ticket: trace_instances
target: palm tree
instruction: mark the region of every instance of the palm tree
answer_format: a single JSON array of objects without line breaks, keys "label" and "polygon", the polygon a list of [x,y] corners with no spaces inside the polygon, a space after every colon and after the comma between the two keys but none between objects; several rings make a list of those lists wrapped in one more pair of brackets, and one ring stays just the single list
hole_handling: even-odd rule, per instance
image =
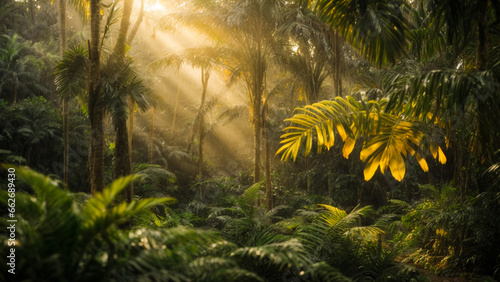
[{"label": "palm tree", "polygon": [[[133,41],[142,22],[144,17],[144,12],[145,0],[141,0],[141,5],[139,15],[134,25],[127,38],[127,43],[130,47],[131,46]],[[135,104],[133,101],[129,101],[129,111],[130,115],[129,120],[129,129],[128,127],[129,135],[128,143],[129,145],[129,153],[131,160],[131,164],[132,162],[132,148],[134,121],[134,114]]]},{"label": "palm tree", "polygon": [[[66,184],[68,180],[69,158],[69,143],[68,139],[69,109],[69,103],[67,99],[63,99],[63,154],[63,180]],[[60,53],[61,59],[64,55],[64,51],[66,48],[66,0],[58,0],[59,28],[59,43]]]},{"label": "palm tree", "polygon": [[100,71],[100,4],[100,0],[90,0],[90,28],[91,32],[89,46],[89,64],[88,73],[89,80],[88,87],[89,107],[88,105],[91,128],[90,162],[90,169],[91,187],[92,195],[102,191],[104,187],[104,130],[103,126],[104,108],[100,103],[101,96],[100,89],[101,76]]},{"label": "palm tree", "polygon": [[394,63],[404,55],[408,43],[406,34],[408,29],[404,16],[403,9],[405,2],[400,0],[380,1],[357,0],[345,1],[336,0],[332,1],[326,0],[299,0],[303,7],[308,7],[318,14],[324,21],[332,26],[340,35],[366,58],[378,66],[382,66],[390,63]]},{"label": "palm tree", "polygon": [[[126,162],[128,155],[128,149],[127,120],[129,113],[128,101],[131,100],[138,105],[141,110],[145,110],[153,104],[156,98],[152,94],[141,79],[139,79],[130,59],[111,54],[102,66],[101,71],[103,73],[100,84],[100,92],[102,96],[99,102],[103,109],[111,114],[116,133],[115,143],[115,154],[114,177],[117,178],[131,173],[130,161]],[[87,58],[87,50],[80,46],[76,46],[66,51],[63,60],[56,66],[55,81],[58,91],[63,95],[70,96],[84,92],[85,85],[88,79],[86,72],[90,63]],[[126,191],[126,198],[130,201],[133,197],[133,187],[131,186]]]},{"label": "palm tree", "polygon": [[[130,74],[125,74],[124,81],[120,82],[123,84],[116,86],[128,88],[133,85],[136,89],[130,89],[126,90],[130,96],[128,103],[127,109],[123,108],[123,102],[115,102],[121,106],[112,111],[114,117],[119,119],[115,124],[116,130],[115,165],[114,177],[116,178],[128,175],[132,173],[131,153],[131,137],[132,133],[127,126],[127,120],[131,111],[132,113],[136,101],[140,101],[139,107],[143,109],[147,108],[146,101],[142,99],[138,100],[133,98],[139,98],[141,94],[140,91],[145,89],[141,81],[129,81],[137,79],[135,73]],[[144,0],[141,4],[141,14],[134,28],[136,30],[131,34],[131,38],[127,39],[127,36],[130,24],[130,18],[134,0],[124,0],[122,14],[118,36],[114,49],[114,55],[122,60],[124,65],[128,64],[125,57],[126,51],[126,45],[131,43],[142,20],[142,15],[144,7]],[[132,183],[126,191],[126,199],[130,202],[133,198],[133,188]],[[116,114],[123,115],[117,118]],[[133,130],[131,125],[130,130]],[[132,125],[132,118],[130,124]]]},{"label": "palm tree", "polygon": [[187,151],[189,152],[194,141],[194,138],[197,133],[199,140],[199,165],[198,178],[203,179],[203,139],[206,133],[205,118],[205,104],[207,93],[208,83],[212,69],[215,67],[224,56],[225,49],[217,47],[200,47],[198,48],[190,48],[177,55],[173,55],[167,56],[152,63],[153,68],[163,67],[174,64],[179,68],[182,64],[187,63],[194,67],[200,68],[201,74],[202,93],[200,105],[189,137]]},{"label": "palm tree", "polygon": [[21,41],[21,37],[15,33],[11,38],[9,35],[3,34],[0,39],[4,41],[0,46],[3,45],[0,49],[0,73],[1,77],[0,82],[0,95],[4,92],[12,92],[12,103],[16,103],[21,93],[26,94],[43,93],[47,91],[39,82],[39,74],[37,69],[29,63],[29,55],[28,46]]},{"label": "palm tree", "polygon": [[341,63],[341,54],[337,54],[335,43],[335,35],[330,27],[322,22],[316,15],[298,7],[290,10],[287,14],[287,24],[283,26],[284,33],[294,42],[286,46],[278,58],[279,60],[291,74],[305,95],[306,103],[311,104],[319,101],[319,94],[325,80],[330,74],[337,75],[336,71]]},{"label": "palm tree", "polygon": [[284,2],[279,0],[266,1],[262,0],[252,0],[250,1],[236,1],[228,3],[221,3],[217,1],[209,1],[197,2],[199,12],[181,18],[181,20],[209,35],[222,46],[226,46],[229,53],[227,59],[223,62],[225,66],[232,74],[231,80],[239,78],[243,81],[247,89],[251,111],[251,122],[254,128],[254,181],[258,183],[261,179],[261,156],[262,104],[265,97],[266,72],[276,47],[283,38],[277,35],[278,29],[283,17]]},{"label": "palm tree", "polygon": [[[103,102],[106,106],[108,112],[111,114],[116,133],[114,157],[114,179],[131,174],[132,171],[129,153],[128,138],[127,121],[129,114],[129,100],[132,100],[140,109],[144,111],[150,107],[156,99],[153,95],[151,91],[137,75],[131,64],[133,62],[113,54],[106,62],[101,71],[106,74],[102,78],[101,84],[103,96]],[[125,190],[125,197],[129,203],[133,200],[134,194],[132,184]]]}]

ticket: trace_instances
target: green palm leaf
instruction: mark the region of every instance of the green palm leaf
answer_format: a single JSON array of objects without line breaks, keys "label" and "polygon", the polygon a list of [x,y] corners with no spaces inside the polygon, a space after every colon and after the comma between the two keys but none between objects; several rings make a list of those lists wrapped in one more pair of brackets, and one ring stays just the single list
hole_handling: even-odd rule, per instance
[{"label": "green palm leaf", "polygon": [[61,61],[56,65],[54,74],[55,76],[54,82],[57,90],[63,99],[68,100],[71,98],[84,93],[86,86],[88,59],[88,50],[81,45],[76,45],[66,50]]},{"label": "green palm leaf", "polygon": [[388,1],[377,1],[355,0],[348,1],[334,0],[321,0],[317,1],[305,0],[303,2],[306,6],[310,6],[328,23],[339,31],[348,42],[370,61],[380,66],[390,63],[394,63],[405,54],[407,43],[407,38],[406,33],[408,28],[403,17],[402,7],[405,5],[403,1],[394,0]]}]

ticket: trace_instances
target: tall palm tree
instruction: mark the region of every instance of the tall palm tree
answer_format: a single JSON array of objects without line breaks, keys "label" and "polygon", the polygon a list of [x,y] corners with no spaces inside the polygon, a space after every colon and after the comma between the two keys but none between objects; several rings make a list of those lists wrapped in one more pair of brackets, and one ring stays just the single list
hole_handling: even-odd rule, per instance
[{"label": "tall palm tree", "polygon": [[[140,8],[139,15],[132,29],[128,35],[127,38],[127,43],[130,47],[131,46],[133,41],[142,22],[144,17],[144,12],[145,0],[141,0],[141,4]],[[129,115],[130,113],[129,122],[129,129],[128,127],[129,136],[128,140],[129,148],[130,161],[132,164],[132,147],[134,123],[134,114],[135,104],[133,101],[129,101]]]},{"label": "tall palm tree", "polygon": [[[63,180],[66,184],[68,180],[69,160],[69,143],[68,138],[69,116],[69,104],[68,99],[63,99],[63,154]],[[64,51],[66,48],[66,0],[58,0],[59,28],[59,43],[60,53],[61,59],[64,55]]]},{"label": "tall palm tree", "polygon": [[331,27],[325,24],[313,13],[304,9],[297,7],[287,12],[287,24],[282,26],[284,35],[293,40],[293,44],[286,45],[278,59],[293,76],[304,95],[308,104],[319,102],[319,93],[325,80],[330,74],[336,75],[337,65],[341,65],[341,55],[336,54],[337,50],[335,44],[335,35]]},{"label": "tall palm tree", "polygon": [[90,30],[91,32],[89,46],[89,63],[88,74],[89,80],[88,87],[89,107],[88,105],[91,128],[90,161],[91,161],[90,168],[91,187],[92,195],[102,191],[104,187],[104,130],[103,126],[104,108],[100,103],[101,96],[100,89],[101,76],[100,69],[100,0],[90,0]]},{"label": "tall palm tree", "polygon": [[200,105],[189,137],[187,150],[189,152],[194,141],[195,135],[198,135],[199,141],[199,151],[198,168],[199,166],[198,176],[201,180],[203,177],[203,139],[206,133],[205,118],[205,105],[208,87],[208,83],[212,69],[217,66],[224,57],[225,48],[214,47],[208,46],[209,47],[190,48],[185,50],[179,54],[167,56],[152,63],[153,68],[163,67],[174,64],[178,68],[185,63],[189,64],[193,67],[200,68],[202,89]]},{"label": "tall palm tree", "polygon": [[266,77],[267,69],[277,45],[282,43],[282,37],[278,36],[278,29],[283,19],[284,0],[258,0],[223,2],[211,0],[196,3],[198,11],[190,15],[181,17],[181,21],[185,22],[209,35],[217,42],[231,50],[232,54],[224,63],[226,69],[230,71],[232,75],[231,79],[239,78],[243,81],[247,89],[251,113],[251,122],[254,128],[254,181],[258,183],[261,179],[261,163],[262,105],[265,94]]},{"label": "tall palm tree", "polygon": [[[105,74],[102,79],[103,102],[106,106],[107,110],[111,115],[116,134],[115,142],[114,161],[114,167],[113,174],[115,178],[128,175],[132,172],[129,154],[127,122],[129,115],[129,100],[132,100],[140,109],[144,111],[154,104],[156,97],[153,97],[152,92],[138,76],[131,64],[131,61],[113,54],[106,62],[102,69]],[[125,198],[129,202],[133,201],[134,194],[133,186],[129,185],[125,192]]]},{"label": "tall palm tree", "polygon": [[[101,76],[100,89],[101,97],[99,102],[103,109],[103,115],[108,111],[111,115],[116,134],[115,145],[114,176],[117,178],[121,176],[130,174],[131,170],[130,163],[125,161],[122,156],[128,156],[128,151],[127,120],[129,113],[128,101],[131,100],[138,105],[141,110],[145,110],[155,103],[156,97],[153,97],[152,93],[145,85],[143,81],[139,79],[130,59],[111,54],[104,62],[101,67],[102,77]],[[58,91],[64,95],[70,96],[84,92],[85,86],[89,78],[87,72],[90,63],[87,57],[88,51],[81,46],[75,46],[66,51],[62,61],[56,66],[55,81]],[[125,190],[126,194],[126,199],[130,201],[133,197],[133,186]]]}]

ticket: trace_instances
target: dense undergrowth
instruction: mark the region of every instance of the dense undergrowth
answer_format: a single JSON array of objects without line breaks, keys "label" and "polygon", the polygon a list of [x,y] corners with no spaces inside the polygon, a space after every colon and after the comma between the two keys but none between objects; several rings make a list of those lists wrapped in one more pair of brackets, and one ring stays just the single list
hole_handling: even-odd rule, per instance
[{"label": "dense undergrowth", "polygon": [[[463,277],[480,281],[493,280],[499,269],[499,219],[490,215],[500,211],[500,195],[486,192],[463,202],[458,201],[453,187],[421,187],[427,196],[411,204],[400,200],[391,200],[377,211],[370,206],[358,207],[345,211],[331,205],[319,204],[326,198],[297,195],[289,198],[288,203],[279,205],[267,212],[262,204],[263,194],[261,182],[245,188],[239,187],[237,179],[221,178],[197,184],[210,191],[212,198],[204,203],[197,199],[177,203],[174,198],[163,197],[149,198],[139,196],[131,203],[120,202],[120,192],[134,180],[139,192],[147,196],[162,191],[165,196],[175,190],[154,185],[150,166],[136,176],[117,180],[100,194],[90,198],[84,194],[67,192],[59,182],[25,168],[16,168],[19,187],[24,183],[32,188],[32,194],[18,189],[16,196],[16,276],[19,280],[58,281],[320,281],[430,281],[422,275],[409,262],[426,266],[439,274]],[[155,182],[170,183],[175,181],[168,174],[156,172]],[[8,193],[2,190],[3,209],[6,213]],[[7,219],[2,217],[2,224],[6,229]],[[1,251],[6,254],[8,246],[4,244]],[[8,239],[2,234],[2,242]],[[3,264],[2,272],[8,271]]]}]

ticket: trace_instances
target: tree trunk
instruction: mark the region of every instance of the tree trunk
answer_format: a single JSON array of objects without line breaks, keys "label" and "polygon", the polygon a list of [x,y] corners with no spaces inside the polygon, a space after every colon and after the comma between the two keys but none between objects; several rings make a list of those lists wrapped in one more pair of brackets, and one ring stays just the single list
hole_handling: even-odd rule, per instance
[{"label": "tree trunk", "polygon": [[[129,112],[130,116],[129,121],[129,143],[129,154],[131,165],[132,163],[132,149],[133,135],[135,107],[135,102],[131,99],[130,98],[129,105]],[[130,46],[132,43],[141,24],[143,20],[144,14],[144,4],[145,0],[141,0],[141,5],[140,12],[138,18],[131,31],[127,38],[127,44]]]},{"label": "tree trunk", "polygon": [[343,40],[341,36],[339,35],[337,31],[334,31],[335,45],[335,74],[334,81],[336,96],[338,97],[342,97],[342,67],[343,59],[342,52]]},{"label": "tree trunk", "polygon": [[143,20],[144,14],[144,8],[145,0],[141,0],[141,5],[139,14],[138,18],[133,27],[129,35],[128,34],[127,43],[129,45],[131,45]]},{"label": "tree trunk", "polygon": [[260,182],[261,178],[260,166],[261,148],[261,136],[262,114],[261,107],[262,109],[262,96],[264,79],[265,71],[265,63],[260,52],[260,47],[259,45],[258,59],[255,66],[255,78],[253,88],[252,90],[253,94],[253,112],[254,134],[254,183]]},{"label": "tree trunk", "polygon": [[[116,133],[114,162],[114,179],[132,174],[132,168],[130,154],[130,148],[128,142],[129,137],[128,136],[127,119],[120,120],[116,129]],[[130,23],[130,17],[134,0],[124,0],[123,10],[121,22],[116,44],[114,50],[116,55],[120,57],[124,60],[125,59],[126,39]],[[123,194],[127,202],[131,202],[133,200],[134,194],[133,184],[131,182],[124,190]]]},{"label": "tree trunk", "polygon": [[[69,97],[63,97],[63,160],[63,182],[68,184],[69,157],[69,100],[68,102]],[[59,19],[60,51],[60,55],[62,59],[66,46],[66,0],[58,0],[59,7]]]},{"label": "tree trunk", "polygon": [[[104,141],[103,118],[103,108],[99,105],[93,106],[91,122],[91,149],[91,189],[92,195],[103,191],[104,187]],[[94,91],[93,95],[95,95],[95,92],[99,93],[98,91]]]},{"label": "tree trunk", "polygon": [[[203,173],[203,146],[205,134],[204,129],[203,122],[204,124],[204,119],[205,118],[201,117],[200,124],[200,128],[199,145],[198,143],[199,149],[198,170],[199,170],[198,175],[198,180],[201,182],[204,176]],[[202,183],[200,186],[200,199],[203,203],[204,199],[204,186]]]},{"label": "tree trunk", "polygon": [[201,70],[202,92],[201,101],[200,106],[191,131],[190,138],[189,136],[187,151],[189,152],[193,143],[194,143],[194,138],[196,134],[197,129],[198,127],[198,132],[200,136],[201,134],[203,124],[202,123],[203,109],[206,98],[207,87],[210,74],[206,68],[202,67]]},{"label": "tree trunk", "polygon": [[34,0],[29,0],[29,5],[30,17],[31,23],[34,23],[35,19],[34,11],[35,9]]},{"label": "tree trunk", "polygon": [[89,74],[88,92],[89,96],[89,115],[91,123],[91,164],[90,166],[91,170],[90,174],[91,180],[91,191],[93,195],[103,190],[104,186],[104,142],[103,119],[104,109],[99,101],[100,97],[100,64],[99,51],[100,13],[100,0],[91,0],[90,4],[91,26],[91,37],[89,45],[89,59],[90,63]]},{"label": "tree trunk", "polygon": [[[128,143],[128,135],[127,124],[125,118],[118,123],[116,130],[115,149],[114,154],[115,162],[113,174],[115,179],[121,177],[129,175],[131,172],[131,165],[128,153],[129,148]],[[131,183],[124,191],[124,195],[127,202],[132,202],[134,195],[133,186]]]},{"label": "tree trunk", "polygon": [[13,104],[16,104],[17,102],[18,95],[19,81],[16,73],[13,74],[14,86],[14,97]]},{"label": "tree trunk", "polygon": [[263,138],[265,146],[265,180],[266,202],[266,210],[269,211],[273,208],[274,204],[273,197],[273,192],[271,174],[271,152],[269,136],[269,132],[267,119],[268,111],[268,106],[267,101],[263,107],[263,130],[264,128],[263,134]]},{"label": "tree trunk", "polygon": [[153,162],[153,150],[154,132],[155,120],[156,108],[153,108],[152,121],[150,133],[149,146],[149,156],[148,160],[151,165]]},{"label": "tree trunk", "polygon": [[205,109],[203,108],[205,103],[208,83],[210,77],[210,73],[206,68],[202,68],[202,94],[200,107],[198,112],[199,124],[199,172],[198,176],[201,181],[203,174],[203,146],[205,131],[205,126],[204,119]]},{"label": "tree trunk", "polygon": [[487,51],[488,45],[488,0],[479,0],[478,3],[478,8],[477,12],[478,18],[478,38],[477,61],[477,67],[479,71],[483,71],[487,69],[488,65],[488,49]]},{"label": "tree trunk", "polygon": [[134,0],[124,0],[124,2],[121,22],[116,44],[114,49],[115,53],[119,55],[120,56],[124,56],[125,52],[126,43],[126,39],[130,23],[130,17]]},{"label": "tree trunk", "polygon": [[135,102],[134,102],[131,97],[129,100],[129,116],[128,139],[129,155],[131,165],[132,163],[132,149],[133,135],[134,123],[134,119],[135,111],[134,113],[135,107]]},{"label": "tree trunk", "polygon": [[63,182],[67,184],[68,184],[69,159],[69,104],[68,99],[64,98],[63,99]]},{"label": "tree trunk", "polygon": [[174,113],[172,123],[171,130],[171,134],[175,133],[174,132],[176,120],[177,111],[179,95],[180,91],[180,79],[178,83],[178,88],[176,98],[174,109]]}]

